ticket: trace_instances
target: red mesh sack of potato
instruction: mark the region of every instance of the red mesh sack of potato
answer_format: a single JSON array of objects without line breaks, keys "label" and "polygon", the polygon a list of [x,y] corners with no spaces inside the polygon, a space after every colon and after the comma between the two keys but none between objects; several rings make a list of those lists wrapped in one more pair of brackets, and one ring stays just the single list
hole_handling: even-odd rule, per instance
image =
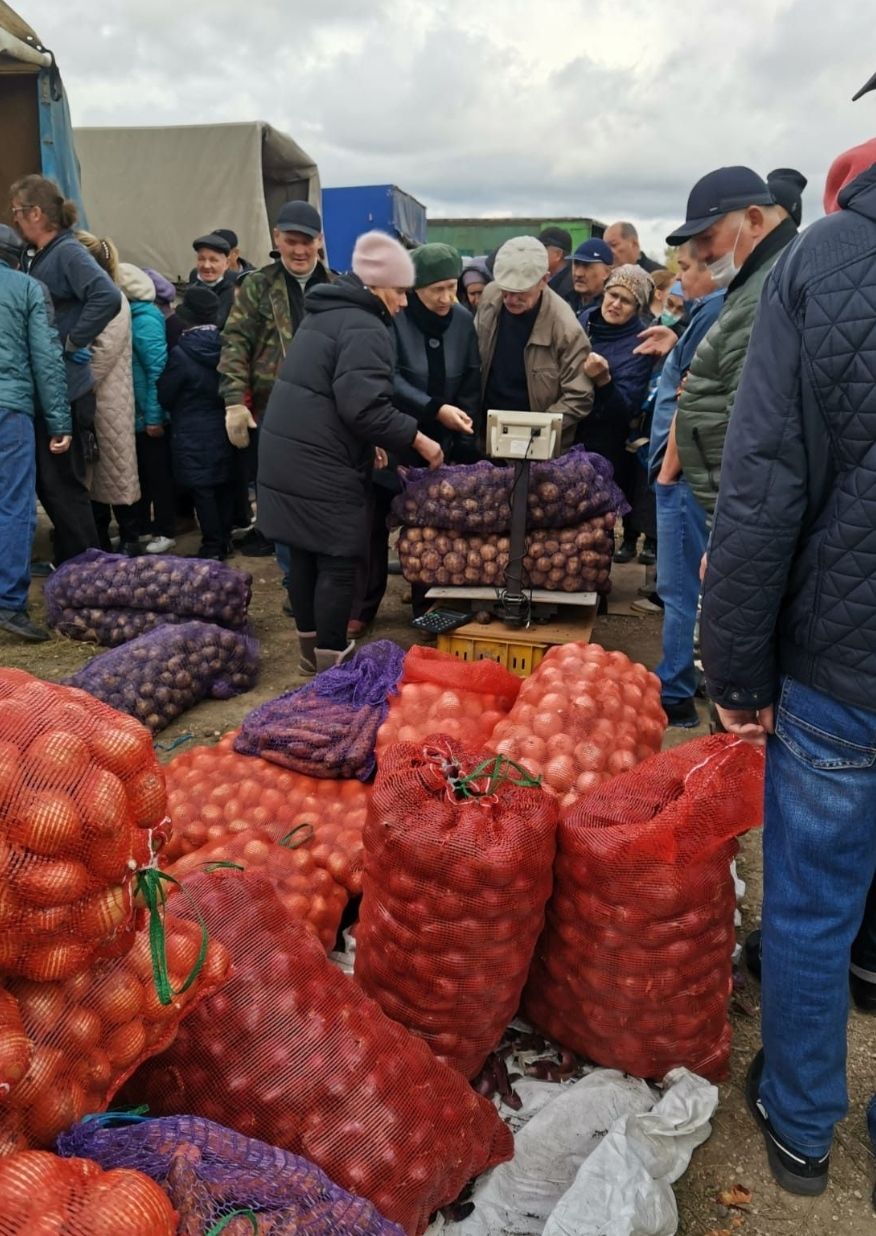
[{"label": "red mesh sack of potato", "polygon": [[133,929],[132,884],[136,869],[149,864],[164,839],[167,823],[164,778],[154,753],[150,735],[139,723],[78,690],[40,681],[19,670],[0,670],[0,973],[41,981],[63,979],[84,970],[96,959],[125,950]]},{"label": "red mesh sack of potato", "polygon": [[254,871],[268,879],[290,917],[303,923],[320,941],[327,952],[335,947],[342,917],[350,896],[344,886],[314,859],[313,829],[309,823],[301,823],[280,839],[266,829],[250,828],[238,833],[231,833],[179,859],[168,871],[178,880],[217,863],[231,864],[242,870]]},{"label": "red mesh sack of potato", "polygon": [[530,776],[501,757],[473,756],[440,735],[423,744],[399,744],[386,750],[375,786],[365,834],[365,873],[356,942],[355,977],[389,1016],[426,1040],[438,1057],[470,1078],[477,1074],[516,1013],[534,949],[544,923],[544,908],[551,891],[557,815],[556,803]]},{"label": "red mesh sack of potato", "polygon": [[[334,966],[302,924],[291,922],[269,883],[257,875],[221,869],[188,878],[184,884],[204,914],[209,929],[220,937],[234,956],[234,974],[226,986],[185,1020],[171,1050],[139,1070],[126,1087],[125,1101],[147,1103],[153,1115],[195,1114],[309,1159],[345,1190],[367,1198],[388,1218],[413,1235],[424,1231],[432,1211],[456,1198],[468,1179],[511,1156],[514,1140],[492,1105],[476,1094],[460,1075],[437,1060],[424,1042],[384,1014],[356,983]],[[185,912],[183,899],[175,895],[172,908]]]},{"label": "red mesh sack of potato", "polygon": [[497,724],[508,714],[521,688],[520,679],[492,661],[466,662],[432,648],[415,646],[407,652],[398,694],[391,699],[388,716],[376,736],[378,761],[383,750],[394,742],[420,742],[435,733],[445,734],[466,749],[480,750]]},{"label": "red mesh sack of potato", "polygon": [[52,1145],[59,1133],[87,1114],[104,1110],[129,1074],[146,1058],[164,1050],[173,1040],[182,1017],[202,998],[223,983],[231,963],[226,949],[214,939],[209,941],[200,967],[204,933],[198,924],[168,916],[164,924],[166,972],[160,967],[157,980],[148,930],[139,931],[128,954],[63,981],[39,983],[23,979],[9,979],[3,1000],[15,1002],[29,1046],[28,1070],[0,1102],[0,1152]]},{"label": "red mesh sack of potato", "polygon": [[522,684],[517,700],[509,715],[497,724],[486,746],[524,765],[565,808],[603,782],[627,770],[660,750],[666,719],[661,706],[659,679],[642,665],[632,662],[623,652],[609,652],[595,644],[572,643],[551,647],[536,670]]},{"label": "red mesh sack of potato", "polygon": [[176,1236],[177,1216],[170,1201],[158,1185],[139,1171],[123,1169],[106,1171],[95,1162],[80,1158],[64,1158],[42,1151],[22,1151],[0,1160],[0,1236],[166,1236]]},{"label": "red mesh sack of potato", "polygon": [[173,835],[161,858],[169,863],[206,845],[255,828],[266,831],[277,842],[291,834],[300,838],[306,828],[312,833],[308,851],[316,866],[328,871],[352,896],[361,892],[362,840],[370,788],[357,781],[310,778],[257,758],[236,753],[232,747],[238,732],[232,731],[213,747],[196,747],[172,760],[166,767],[168,810],[173,821]]},{"label": "red mesh sack of potato", "polygon": [[553,895],[548,906],[546,928],[538,944],[524,998],[525,1013],[544,1034],[599,1064],[643,1077],[662,1078],[671,1068],[682,1066],[717,1081],[726,1074],[731,1039],[727,1008],[732,983],[735,895],[730,863],[737,850],[736,836],[761,823],[764,763],[760,752],[726,735],[714,735],[665,752],[592,792],[560,819]]}]

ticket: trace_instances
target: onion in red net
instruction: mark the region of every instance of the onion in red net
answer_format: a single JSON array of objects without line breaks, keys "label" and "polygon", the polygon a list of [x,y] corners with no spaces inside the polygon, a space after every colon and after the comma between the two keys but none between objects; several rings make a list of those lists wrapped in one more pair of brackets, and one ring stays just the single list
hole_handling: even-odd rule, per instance
[{"label": "onion in red net", "polygon": [[679,1065],[715,1081],[724,1078],[731,1048],[727,1007],[732,983],[735,895],[730,863],[737,850],[736,836],[761,823],[764,760],[758,751],[726,735],[715,735],[669,750],[593,791],[560,819],[553,892],[524,997],[525,1014],[544,1034],[596,1063],[646,1078],[660,1078]]},{"label": "onion in red net", "polygon": [[505,758],[470,754],[439,734],[420,744],[398,744],[384,752],[365,831],[366,858],[360,918],[356,931],[355,977],[388,1015],[425,1039],[437,1056],[470,1078],[477,1074],[516,1013],[551,888],[557,811],[555,803],[523,769],[511,765]]}]

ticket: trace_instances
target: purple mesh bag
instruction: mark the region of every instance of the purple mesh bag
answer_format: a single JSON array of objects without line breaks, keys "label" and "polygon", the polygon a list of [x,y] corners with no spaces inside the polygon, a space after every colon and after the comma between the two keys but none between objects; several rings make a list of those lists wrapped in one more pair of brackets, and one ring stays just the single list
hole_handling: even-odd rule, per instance
[{"label": "purple mesh bag", "polygon": [[51,624],[58,633],[74,640],[93,643],[106,647],[115,647],[163,624],[177,624],[190,621],[190,616],[144,610],[117,608],[90,608],[78,609],[65,608],[54,611],[55,619]]},{"label": "purple mesh bag", "polygon": [[65,681],[68,685],[80,688],[115,708],[135,717],[155,733],[161,730],[193,705],[205,698],[227,699],[251,689],[255,684],[258,672],[258,642],[244,632],[232,631],[207,622],[191,621],[179,625],[163,624],[125,644],[97,656]]},{"label": "purple mesh bag", "polygon": [[395,694],[403,670],[404,650],[390,641],[380,640],[365,646],[348,661],[318,675],[313,682],[258,706],[245,717],[233,748],[244,755],[256,755],[303,774],[320,778],[368,779],[374,773],[376,735],[388,712],[390,695]]},{"label": "purple mesh bag", "polygon": [[196,1116],[182,1116],[147,1119],[128,1113],[109,1113],[83,1121],[58,1137],[57,1150],[62,1157],[86,1157],[108,1170],[124,1168],[142,1171],[166,1190],[179,1216],[178,1232],[183,1236],[200,1236],[221,1230],[227,1236],[257,1232],[261,1236],[377,1236],[404,1236],[403,1229],[383,1218],[371,1203],[336,1186],[314,1163]]},{"label": "purple mesh bag", "polygon": [[[392,522],[396,525],[430,527],[443,530],[486,534],[507,532],[510,528],[514,472],[512,468],[483,461],[477,464],[451,466],[431,471],[427,469],[409,469],[403,479],[404,489],[392,503]],[[622,492],[614,481],[612,465],[601,456],[587,452],[583,446],[575,446],[557,459],[534,462],[530,470],[527,527],[531,529],[568,527],[605,513],[625,514],[630,508]]]},{"label": "purple mesh bag", "polygon": [[[119,633],[125,628],[126,616],[134,613],[129,630],[142,621],[141,631],[155,624],[152,618],[159,614],[159,621],[183,621],[194,618],[208,620],[233,630],[245,627],[252,590],[252,575],[209,560],[147,554],[136,558],[90,549],[63,564],[47,581],[44,591],[48,624],[75,638],[97,638],[97,642],[120,642]],[[76,613],[88,614],[84,628],[71,616]],[[109,615],[97,620],[97,614]]]}]

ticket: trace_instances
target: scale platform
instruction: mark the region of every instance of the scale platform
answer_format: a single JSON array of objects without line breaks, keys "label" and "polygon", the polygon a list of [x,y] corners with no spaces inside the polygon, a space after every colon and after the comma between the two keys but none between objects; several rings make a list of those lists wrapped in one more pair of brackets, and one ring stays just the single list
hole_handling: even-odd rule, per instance
[{"label": "scale platform", "polygon": [[[595,607],[598,600],[596,592],[575,592],[553,591],[542,589],[525,589],[525,597],[534,604],[542,604],[564,606]],[[485,586],[464,586],[432,586],[425,595],[431,600],[451,601],[455,599],[492,602],[497,601],[497,591],[495,587]]]}]

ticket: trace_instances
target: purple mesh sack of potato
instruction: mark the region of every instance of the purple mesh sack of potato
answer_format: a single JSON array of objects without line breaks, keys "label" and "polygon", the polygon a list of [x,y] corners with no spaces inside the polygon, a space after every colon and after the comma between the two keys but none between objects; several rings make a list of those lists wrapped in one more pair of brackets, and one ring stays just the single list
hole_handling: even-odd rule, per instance
[{"label": "purple mesh sack of potato", "polygon": [[252,592],[252,576],[215,561],[166,555],[146,555],[135,558],[90,549],[63,564],[46,582],[45,594],[48,624],[69,637],[110,645],[120,644],[163,622],[182,622],[192,619],[206,620],[234,630],[244,628]]},{"label": "purple mesh sack of potato", "polygon": [[155,734],[199,701],[206,698],[227,699],[253,688],[258,676],[258,642],[244,632],[229,630],[211,623],[192,621],[178,625],[164,624],[118,647],[100,654],[66,680],[68,685],[80,688],[122,712],[135,717]]}]

